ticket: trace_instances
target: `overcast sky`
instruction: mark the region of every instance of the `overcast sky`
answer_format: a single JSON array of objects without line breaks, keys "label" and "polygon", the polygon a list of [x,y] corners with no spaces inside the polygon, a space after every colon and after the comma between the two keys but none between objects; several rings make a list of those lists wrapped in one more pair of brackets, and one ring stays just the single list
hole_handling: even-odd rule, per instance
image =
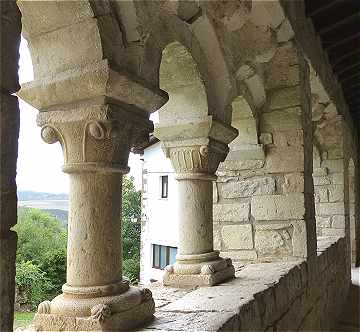
[{"label": "overcast sky", "polygon": [[[52,145],[44,143],[40,136],[40,129],[36,124],[36,116],[38,111],[20,99],[20,126],[19,149],[17,169],[17,180],[18,190],[24,190],[41,191],[55,193],[68,193],[69,187],[68,175],[63,173],[60,168],[63,164],[63,156],[59,142]],[[33,74],[31,58],[28,48],[26,40],[23,38],[20,46],[20,58],[19,69],[20,83],[31,81],[33,80]],[[129,165],[131,169],[130,174],[135,177],[137,189],[141,188],[141,162],[138,155],[130,155]]]}]

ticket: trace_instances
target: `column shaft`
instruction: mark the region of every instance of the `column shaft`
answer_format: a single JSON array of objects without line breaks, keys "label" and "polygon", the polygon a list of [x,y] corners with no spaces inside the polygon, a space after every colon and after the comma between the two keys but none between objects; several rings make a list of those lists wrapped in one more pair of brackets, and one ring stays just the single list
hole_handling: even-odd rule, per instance
[{"label": "column shaft", "polygon": [[117,282],[122,279],[121,227],[121,195],[122,175],[119,173],[103,173],[87,172],[85,173],[74,173],[70,175],[70,208],[68,232],[67,280],[68,285],[81,287],[92,286],[99,286]]},{"label": "column shaft", "polygon": [[207,180],[201,180],[186,179],[182,180],[179,180],[179,212],[180,216],[179,231],[179,255],[186,255],[203,254],[213,251],[213,235],[212,212],[212,191],[213,189],[212,182]]}]

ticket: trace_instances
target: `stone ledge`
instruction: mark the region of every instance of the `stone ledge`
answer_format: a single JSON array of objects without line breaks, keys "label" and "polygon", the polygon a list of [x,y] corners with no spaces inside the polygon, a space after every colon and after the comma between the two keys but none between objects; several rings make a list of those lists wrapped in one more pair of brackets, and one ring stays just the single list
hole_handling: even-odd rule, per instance
[{"label": "stone ledge", "polygon": [[[314,330],[327,329],[334,323],[328,317],[337,318],[335,314],[343,302],[341,291],[345,294],[348,280],[344,267],[345,261],[340,259],[346,250],[344,239],[337,237],[321,237],[318,242],[318,255],[313,265],[309,262],[298,260],[283,262],[261,263],[236,266],[236,279],[218,286],[201,288],[190,290],[180,290],[168,287],[164,287],[157,283],[150,285],[156,305],[155,319],[152,323],[138,331],[271,331],[273,327],[280,331],[300,331],[304,324]],[[325,267],[328,271],[328,275],[321,274]],[[325,289],[329,290],[324,297]]]}]

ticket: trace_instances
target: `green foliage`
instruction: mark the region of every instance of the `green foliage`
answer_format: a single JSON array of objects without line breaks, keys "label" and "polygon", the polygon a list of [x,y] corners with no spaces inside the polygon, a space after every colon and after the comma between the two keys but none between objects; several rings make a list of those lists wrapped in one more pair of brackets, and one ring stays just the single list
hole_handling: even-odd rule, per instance
[{"label": "green foliage", "polygon": [[19,208],[18,224],[14,227],[18,235],[17,261],[16,266],[17,269],[16,282],[23,304],[29,304],[35,307],[42,301],[46,299],[50,299],[61,292],[61,288],[66,280],[66,230],[58,219],[37,209]]},{"label": "green foliage", "polygon": [[124,177],[123,182],[122,205],[122,228],[123,250],[123,274],[130,279],[131,283],[139,280],[140,266],[140,246],[141,226],[140,222],[141,212],[141,191],[136,191],[133,178]]},{"label": "green foliage", "polygon": [[131,283],[137,283],[139,279],[140,269],[140,260],[139,256],[135,256],[134,258],[124,259],[123,262],[123,275],[127,277]]},{"label": "green foliage", "polygon": [[20,328],[24,328],[29,325],[32,321],[34,317],[35,313],[31,312],[15,312],[14,323],[14,330],[20,327]]},{"label": "green foliage", "polygon": [[48,293],[52,286],[50,280],[46,277],[46,273],[42,271],[37,265],[30,261],[24,261],[16,263],[16,284],[18,288],[19,292],[22,296],[21,302],[27,304],[31,304],[34,308],[42,301],[46,299]]},{"label": "green foliage", "polygon": [[32,261],[36,264],[41,265],[54,253],[66,250],[66,239],[67,235],[66,230],[61,224],[58,219],[37,209],[21,208],[19,210],[18,223],[14,228],[18,235],[17,262],[26,261]]}]

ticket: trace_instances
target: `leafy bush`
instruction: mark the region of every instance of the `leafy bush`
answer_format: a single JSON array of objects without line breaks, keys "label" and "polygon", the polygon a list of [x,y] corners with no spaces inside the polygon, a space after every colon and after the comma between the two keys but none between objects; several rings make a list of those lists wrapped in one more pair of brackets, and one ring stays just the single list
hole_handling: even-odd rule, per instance
[{"label": "leafy bush", "polygon": [[18,241],[16,269],[16,283],[19,294],[18,302],[23,305],[30,305],[35,308],[42,301],[46,299],[50,299],[61,292],[61,288],[66,280],[66,230],[60,221],[54,217],[36,209],[23,208],[19,209],[18,224],[14,227],[18,235]]},{"label": "leafy bush", "polygon": [[139,279],[140,269],[140,261],[139,257],[135,257],[135,258],[124,259],[123,262],[123,275],[129,279],[129,280],[132,284],[137,283],[138,283]]},{"label": "leafy bush", "polygon": [[53,286],[50,281],[46,276],[46,273],[42,271],[38,266],[31,261],[25,261],[16,263],[16,284],[21,295],[21,304],[30,304],[34,309],[41,302],[46,299],[49,291]]},{"label": "leafy bush", "polygon": [[139,280],[140,270],[140,249],[141,227],[140,221],[141,213],[141,191],[136,191],[132,177],[124,177],[123,182],[122,205],[122,225],[123,259],[123,274],[133,283]]}]

